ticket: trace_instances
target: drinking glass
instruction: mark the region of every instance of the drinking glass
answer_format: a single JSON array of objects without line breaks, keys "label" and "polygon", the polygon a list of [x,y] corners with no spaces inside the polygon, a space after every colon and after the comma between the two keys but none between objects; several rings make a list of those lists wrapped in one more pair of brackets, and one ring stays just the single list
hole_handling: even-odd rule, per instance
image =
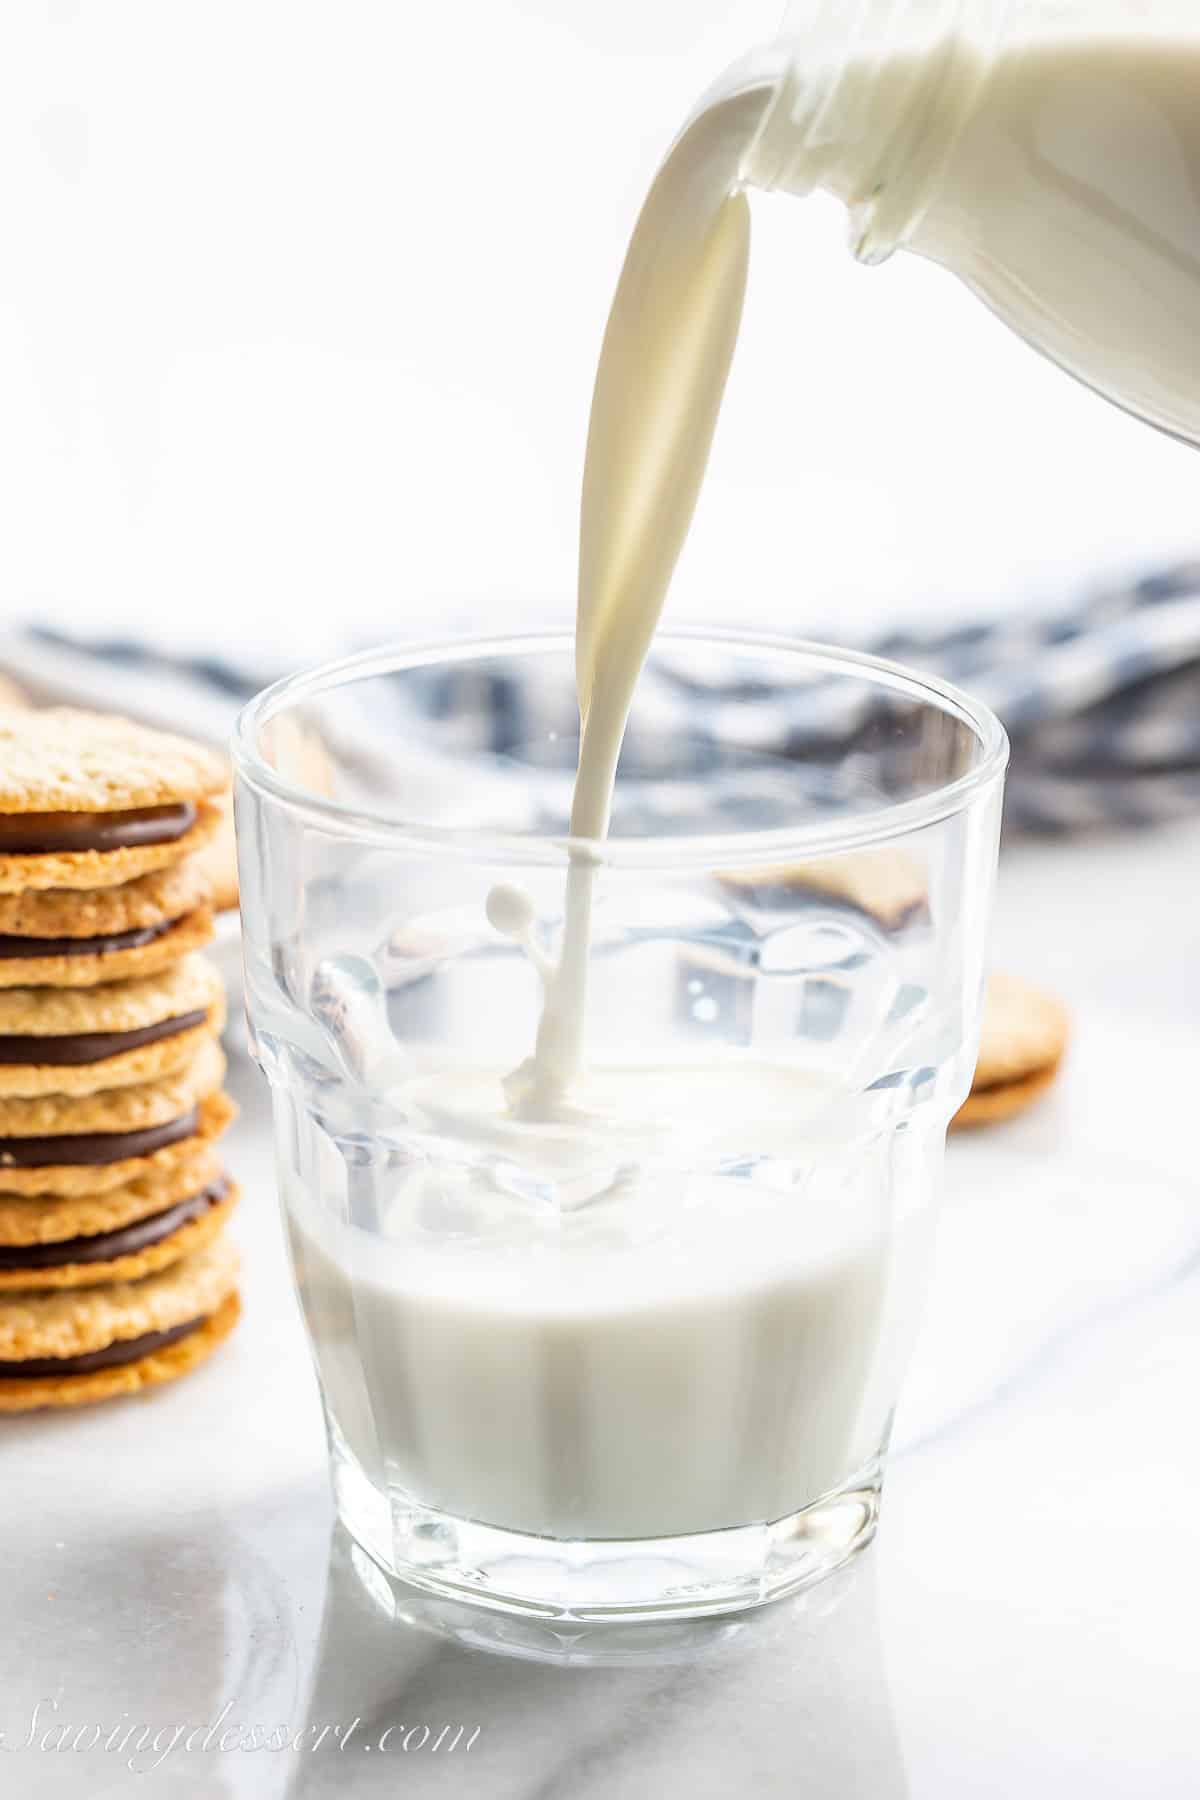
[{"label": "drinking glass", "polygon": [[[974,1065],[1007,742],[991,713],[951,687],[872,658],[792,641],[662,633],[635,696],[605,841],[572,841],[566,827],[579,740],[571,637],[557,634],[381,649],[275,685],[248,706],[236,731],[237,811],[250,1035],[271,1090],[284,1221],[324,1406],[336,1506],[354,1539],[394,1577],[488,1605],[562,1620],[700,1614],[754,1605],[828,1573],[873,1536],[891,1419],[922,1302],[948,1123],[967,1093]],[[524,1104],[544,989],[559,956],[568,869],[591,890],[582,1067],[557,1108]]]}]

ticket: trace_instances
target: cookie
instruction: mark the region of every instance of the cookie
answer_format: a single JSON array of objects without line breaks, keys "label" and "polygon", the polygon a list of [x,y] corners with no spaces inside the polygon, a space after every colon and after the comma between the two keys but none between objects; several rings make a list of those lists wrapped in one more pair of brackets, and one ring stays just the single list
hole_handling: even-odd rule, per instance
[{"label": "cookie", "polygon": [[[197,1135],[200,1103],[220,1089],[226,1061],[215,1041],[206,1040],[187,1065],[159,1079],[77,1096],[54,1094],[0,1099],[0,1188],[11,1192],[62,1191],[51,1178],[39,1189],[37,1181],[69,1167],[89,1173],[93,1179],[73,1191],[85,1191],[103,1169],[148,1157]],[[34,1177],[33,1187],[20,1177]]]},{"label": "cookie", "polygon": [[718,878],[722,886],[750,905],[765,911],[793,909],[799,897],[810,894],[844,904],[873,917],[886,930],[897,930],[926,909],[928,897],[924,875],[919,865],[907,854],[890,850],[864,850],[840,856],[724,872]]},{"label": "cookie", "polygon": [[201,956],[191,956],[165,971],[148,977],[87,988],[16,988],[0,991],[0,1099],[52,1094],[77,1096],[159,1079],[189,1063],[205,1040],[220,1032],[225,1012],[223,983],[216,968]]},{"label": "cookie", "polygon": [[1011,976],[991,975],[986,988],[980,1051],[970,1095],[952,1123],[958,1129],[991,1123],[1015,1116],[1038,1098],[1054,1082],[1065,1050],[1069,1031],[1067,1015],[1057,1001],[1040,990]]},{"label": "cookie", "polygon": [[200,855],[112,886],[83,890],[43,889],[0,894],[0,946],[7,937],[54,939],[97,939],[176,923],[195,911],[210,908],[214,898]]},{"label": "cookie", "polygon": [[197,860],[211,884],[213,908],[218,912],[237,909],[239,902],[239,881],[237,865],[232,792],[221,798],[221,821],[213,837],[200,853]]},{"label": "cookie", "polygon": [[46,828],[37,822],[39,816],[73,815],[115,824],[114,816],[197,803],[223,791],[229,784],[228,766],[220,755],[188,740],[134,723],[120,716],[60,708],[33,711],[0,707],[0,814],[23,819],[35,835]]},{"label": "cookie", "polygon": [[[0,1147],[0,1187],[5,1202],[25,1197],[66,1198],[96,1197],[144,1180],[165,1178],[221,1136],[237,1116],[237,1107],[225,1092],[216,1091],[204,1096],[182,1122],[184,1130],[144,1134],[154,1142],[152,1148],[133,1142],[140,1134],[129,1134],[123,1143],[104,1137],[90,1139],[88,1143],[116,1160],[101,1162],[76,1161],[21,1167],[6,1165]],[[44,1140],[46,1154],[52,1154],[51,1140]],[[60,1146],[70,1142],[61,1137]]]},{"label": "cookie", "polygon": [[11,1376],[0,1380],[0,1412],[15,1413],[83,1405],[137,1393],[177,1378],[203,1363],[236,1326],[241,1314],[240,1297],[234,1289],[208,1317],[156,1337],[157,1347],[150,1347],[155,1340],[146,1337],[133,1360],[69,1373],[60,1371],[31,1377]]},{"label": "cookie", "polygon": [[0,1248],[52,1245],[72,1238],[109,1233],[159,1213],[215,1184],[223,1174],[219,1158],[210,1143],[196,1141],[171,1169],[150,1171],[122,1185],[78,1195],[18,1194],[0,1192]]},{"label": "cookie", "polygon": [[135,1360],[72,1375],[62,1374],[32,1378],[11,1378],[0,1381],[0,1412],[17,1413],[49,1408],[65,1408],[130,1395],[175,1379],[203,1363],[236,1326],[241,1314],[241,1300],[236,1290],[230,1293],[213,1314],[195,1325],[177,1330],[168,1341],[160,1340],[157,1349],[144,1350]]},{"label": "cookie", "polygon": [[238,1258],[227,1238],[223,1237],[144,1279],[49,1293],[18,1292],[0,1295],[0,1411],[24,1411],[46,1406],[68,1406],[134,1392],[184,1373],[199,1362],[234,1328],[240,1311],[236,1288]]},{"label": "cookie", "polygon": [[203,1363],[234,1329],[241,1315],[241,1299],[235,1289],[221,1302],[214,1313],[192,1326],[185,1326],[159,1338],[157,1348],[143,1347],[135,1360],[72,1374],[61,1373],[31,1377],[10,1377],[0,1381],[0,1412],[16,1413],[83,1405],[137,1393],[177,1378]]},{"label": "cookie", "polygon": [[16,1247],[0,1245],[0,1294],[12,1290],[51,1290],[141,1279],[210,1244],[225,1227],[239,1199],[241,1191],[223,1174],[213,1181],[159,1212],[115,1230],[61,1240],[52,1244]]},{"label": "cookie", "polygon": [[221,815],[211,798],[226,789],[229,774],[223,758],[200,746],[118,717],[58,708],[36,711],[0,706],[0,892],[15,893],[25,889],[84,888],[113,885],[174,862],[200,847],[214,833]]},{"label": "cookie", "polygon": [[106,1284],[80,1293],[46,1294],[23,1291],[0,1298],[0,1369],[18,1360],[51,1358],[65,1359],[102,1350],[113,1343],[163,1331],[212,1313],[235,1284],[238,1255],[226,1237],[160,1274],[135,1282]]},{"label": "cookie", "polygon": [[0,989],[19,986],[48,986],[77,989],[155,974],[211,942],[215,931],[212,911],[205,907],[164,925],[93,940],[72,938],[33,940],[0,938]]},{"label": "cookie", "polygon": [[53,985],[63,987],[91,986],[109,981],[142,977],[167,967],[212,939],[211,883],[197,856],[112,887],[87,890],[47,889],[0,895],[0,987]]},{"label": "cookie", "polygon": [[[8,829],[13,822],[0,813],[0,894],[13,894],[32,889],[90,889],[123,883],[197,853],[212,837],[220,824],[220,810],[207,802],[188,803],[164,811],[171,813],[170,834],[155,841],[90,848],[58,848],[35,852],[14,853],[10,847],[17,833]],[[25,836],[25,842],[43,841]],[[161,820],[156,828],[166,829]]]},{"label": "cookie", "polygon": [[992,1087],[972,1091],[952,1122],[952,1129],[961,1130],[1003,1122],[1024,1111],[1052,1086],[1057,1077],[1057,1065],[1035,1074]]}]

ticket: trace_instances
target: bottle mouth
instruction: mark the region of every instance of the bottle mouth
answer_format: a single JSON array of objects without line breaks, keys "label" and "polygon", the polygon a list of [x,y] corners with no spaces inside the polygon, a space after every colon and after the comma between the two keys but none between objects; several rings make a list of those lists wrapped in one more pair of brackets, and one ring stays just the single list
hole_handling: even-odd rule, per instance
[{"label": "bottle mouth", "polygon": [[841,46],[835,36],[817,32],[800,37],[785,37],[746,58],[741,66],[749,77],[751,69],[770,92],[756,131],[743,156],[739,170],[743,183],[767,191],[784,191],[804,198],[822,183],[830,151],[845,142],[848,120],[837,118]]},{"label": "bottle mouth", "polygon": [[773,79],[773,92],[740,168],[746,185],[805,197],[818,188],[841,200],[851,216],[851,251],[861,262],[880,263],[913,235],[936,189],[940,172],[990,68],[990,47],[1010,0],[944,0],[895,8],[888,0],[862,0],[847,21],[845,0],[806,0],[788,10],[787,35],[746,62]]}]

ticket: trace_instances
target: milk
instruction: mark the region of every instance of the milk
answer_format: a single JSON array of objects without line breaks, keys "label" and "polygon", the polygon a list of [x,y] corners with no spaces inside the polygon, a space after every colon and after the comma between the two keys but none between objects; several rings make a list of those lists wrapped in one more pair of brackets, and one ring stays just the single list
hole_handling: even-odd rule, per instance
[{"label": "milk", "polygon": [[[294,1263],[326,1397],[346,1451],[395,1505],[426,1507],[517,1532],[564,1539],[659,1539],[782,1519],[871,1466],[883,1441],[912,1327],[928,1212],[930,1168],[904,1140],[830,1134],[830,1112],[838,1097],[777,1069],[722,1070],[720,1116],[709,1132],[790,1153],[757,1179],[662,1169],[642,1174],[578,1210],[550,1213],[449,1164],[415,1170],[388,1185],[379,1232],[361,1230],[305,1190],[288,1194]],[[643,1081],[690,1080],[689,1071],[609,1071],[596,1079],[613,1120],[644,1112]],[[442,1103],[477,1106],[480,1093],[499,1090],[495,1071],[442,1083]],[[719,1143],[697,1141],[697,1161],[719,1164]]]},{"label": "milk", "polygon": [[949,163],[941,189],[917,231],[912,246],[957,271],[1027,338],[1062,366],[1145,420],[1200,442],[1200,36],[1187,37],[1113,37],[1012,48],[998,63]]}]

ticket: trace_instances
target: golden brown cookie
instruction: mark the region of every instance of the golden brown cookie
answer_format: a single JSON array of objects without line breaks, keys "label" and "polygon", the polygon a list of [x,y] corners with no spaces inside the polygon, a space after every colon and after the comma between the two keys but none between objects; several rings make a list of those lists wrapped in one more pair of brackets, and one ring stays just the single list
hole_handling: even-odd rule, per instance
[{"label": "golden brown cookie", "polygon": [[33,890],[0,895],[0,936],[13,935],[28,938],[97,938],[177,922],[192,912],[212,906],[212,891],[199,856],[112,886],[85,890]]},{"label": "golden brown cookie", "polygon": [[[225,1092],[214,1092],[203,1098],[184,1122],[187,1129],[178,1137],[171,1135],[154,1149],[132,1150],[127,1143],[120,1159],[98,1165],[81,1162],[48,1164],[31,1167],[6,1166],[0,1154],[0,1186],[6,1197],[92,1197],[150,1178],[165,1178],[222,1135],[237,1116],[237,1107]],[[111,1154],[119,1147],[111,1141],[103,1147]]]},{"label": "golden brown cookie", "polygon": [[1066,1012],[1057,1000],[1032,985],[1009,975],[992,974],[987,981],[975,1087],[988,1088],[1032,1075],[1056,1065],[1065,1050],[1069,1028]]},{"label": "golden brown cookie", "polygon": [[72,1238],[108,1233],[161,1212],[214,1184],[222,1174],[219,1157],[209,1142],[194,1140],[173,1168],[148,1172],[119,1187],[72,1195],[0,1193],[0,1247],[50,1245]]},{"label": "golden brown cookie", "polygon": [[214,832],[221,816],[211,799],[228,785],[225,759],[210,750],[119,717],[61,708],[38,710],[0,706],[0,892],[102,887],[125,883],[147,872],[173,864],[201,847]]},{"label": "golden brown cookie", "polygon": [[222,811],[221,822],[214,836],[200,853],[198,860],[211,885],[213,907],[218,912],[236,909],[239,904],[239,887],[232,796],[229,792],[218,801]]},{"label": "golden brown cookie", "polygon": [[1003,1122],[1023,1112],[1053,1085],[1058,1073],[1057,1065],[1044,1071],[989,1088],[972,1091],[952,1122],[952,1130],[963,1130]]},{"label": "golden brown cookie", "polygon": [[77,1096],[162,1078],[189,1063],[205,1040],[218,1034],[225,1021],[224,985],[216,968],[202,956],[191,956],[166,970],[145,978],[81,988],[34,987],[0,990],[0,1099],[54,1094]]},{"label": "golden brown cookie", "polygon": [[235,1285],[238,1255],[227,1236],[157,1274],[137,1281],[111,1283],[82,1290],[59,1293],[14,1292],[0,1297],[0,1365],[17,1360],[72,1357],[100,1350],[113,1343],[172,1329],[183,1323],[210,1315]]},{"label": "golden brown cookie", "polygon": [[[5,1167],[36,1167],[35,1155],[26,1147],[46,1139],[64,1137],[63,1151],[72,1150],[71,1139],[129,1135],[151,1131],[175,1121],[195,1107],[200,1098],[218,1088],[224,1078],[225,1058],[214,1041],[207,1037],[183,1067],[161,1078],[76,1096],[51,1092],[29,1097],[0,1097],[0,1186]],[[86,1160],[72,1154],[59,1157],[63,1162]],[[87,1161],[108,1161],[107,1156],[89,1155]]]},{"label": "golden brown cookie", "polygon": [[187,804],[187,811],[195,815],[180,835],[163,841],[108,848],[58,849],[36,853],[10,853],[0,837],[0,894],[16,894],[26,890],[65,889],[88,890],[126,883],[151,871],[162,869],[198,852],[214,835],[220,823],[220,810],[207,801]]},{"label": "golden brown cookie", "polygon": [[211,942],[214,932],[213,914],[209,908],[200,908],[169,924],[123,934],[118,938],[96,939],[26,940],[31,954],[0,955],[0,988],[19,986],[52,986],[62,988],[82,988],[125,979],[135,979],[158,972]]},{"label": "golden brown cookie", "polygon": [[1054,1082],[1066,1047],[1070,1025],[1065,1011],[1055,999],[1036,988],[1011,976],[991,975],[986,988],[980,1052],[970,1095],[952,1123],[957,1130],[992,1123],[1015,1116],[1041,1096]]},{"label": "golden brown cookie", "polygon": [[892,850],[862,850],[837,856],[723,872],[718,880],[750,904],[763,907],[794,905],[797,895],[811,893],[844,903],[872,916],[887,930],[895,930],[927,906],[927,887],[921,866],[908,854]]},{"label": "golden brown cookie", "polygon": [[0,1294],[14,1290],[42,1291],[89,1286],[116,1281],[133,1281],[154,1273],[211,1243],[223,1231],[240,1197],[240,1189],[222,1175],[216,1181],[160,1213],[118,1230],[64,1241],[59,1244],[20,1249],[0,1245]]},{"label": "golden brown cookie", "polygon": [[53,1374],[27,1378],[9,1376],[0,1380],[0,1412],[17,1413],[47,1408],[65,1408],[133,1394],[177,1378],[203,1363],[236,1326],[241,1312],[240,1297],[235,1289],[222,1300],[214,1312],[178,1337],[123,1364],[77,1374]]},{"label": "golden brown cookie", "polygon": [[220,792],[228,785],[228,768],[221,755],[185,739],[141,725],[119,716],[59,708],[36,710],[0,707],[0,815],[117,814],[201,801]]}]

